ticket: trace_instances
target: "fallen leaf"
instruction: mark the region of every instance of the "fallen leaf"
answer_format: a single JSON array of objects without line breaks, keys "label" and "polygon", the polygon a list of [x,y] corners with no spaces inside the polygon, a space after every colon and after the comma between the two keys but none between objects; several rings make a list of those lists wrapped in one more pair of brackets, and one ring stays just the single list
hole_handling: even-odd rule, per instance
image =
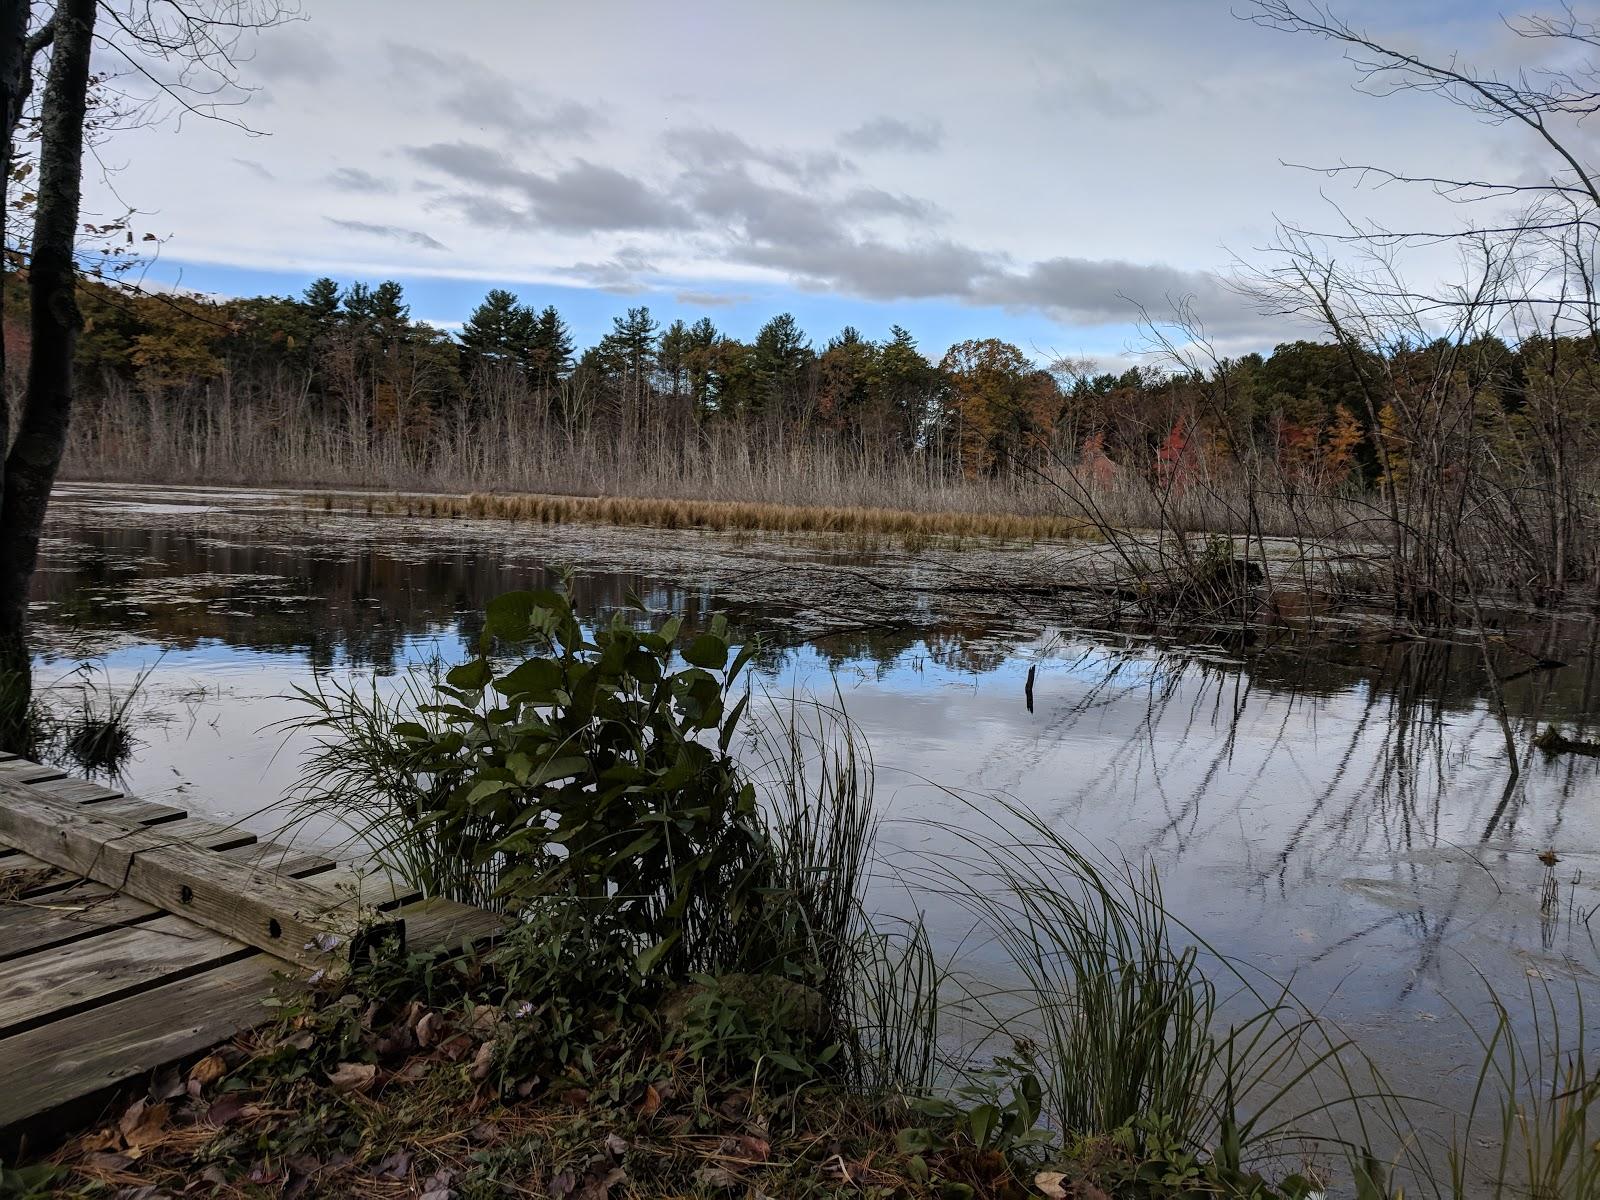
[{"label": "fallen leaf", "polygon": [[173,1067],[157,1073],[152,1079],[147,1092],[147,1098],[153,1102],[166,1101],[181,1095],[186,1091],[183,1076]]},{"label": "fallen leaf", "polygon": [[471,1078],[475,1081],[482,1081],[488,1078],[493,1066],[495,1044],[492,1040],[483,1042],[475,1055],[471,1071]]},{"label": "fallen leaf", "polygon": [[167,1103],[149,1104],[142,1099],[130,1107],[119,1122],[119,1129],[127,1149],[135,1158],[146,1149],[162,1140],[162,1133],[166,1126],[169,1111]]},{"label": "fallen leaf", "polygon": [[419,1200],[451,1200],[453,1193],[450,1186],[454,1176],[454,1172],[447,1169],[442,1169],[426,1179],[423,1183]]},{"label": "fallen leaf", "polygon": [[614,1132],[607,1134],[604,1142],[604,1146],[608,1154],[615,1158],[621,1158],[629,1148],[629,1142]]},{"label": "fallen leaf", "polygon": [[99,1151],[114,1151],[121,1143],[120,1135],[114,1130],[109,1127],[84,1136],[78,1143],[79,1152],[87,1153]]},{"label": "fallen leaf", "polygon": [[413,1027],[413,1032],[419,1045],[425,1048],[431,1046],[438,1038],[442,1030],[442,1020],[437,1012],[426,1011],[416,1022]]},{"label": "fallen leaf", "polygon": [[410,1154],[403,1149],[392,1152],[379,1162],[374,1170],[374,1177],[380,1180],[401,1181],[410,1175]]},{"label": "fallen leaf", "polygon": [[461,1061],[473,1047],[473,1040],[468,1034],[458,1034],[440,1043],[438,1047],[439,1052],[452,1061]]},{"label": "fallen leaf", "polygon": [[726,1190],[742,1187],[744,1182],[735,1174],[723,1166],[702,1166],[695,1171],[693,1177],[696,1183],[704,1187]]},{"label": "fallen leaf", "polygon": [[225,1126],[241,1116],[247,1107],[236,1094],[229,1094],[221,1097],[208,1108],[205,1119],[208,1123],[220,1127]]},{"label": "fallen leaf", "polygon": [[1067,1200],[1068,1194],[1064,1185],[1066,1177],[1064,1173],[1051,1171],[1039,1171],[1034,1178],[1034,1185],[1046,1200]]},{"label": "fallen leaf", "polygon": [[572,1193],[576,1185],[575,1177],[570,1170],[564,1170],[552,1176],[546,1188],[552,1200],[563,1200]]},{"label": "fallen leaf", "polygon": [[375,1081],[377,1069],[373,1064],[344,1063],[338,1064],[334,1070],[328,1072],[328,1079],[335,1092],[345,1093],[366,1091]]},{"label": "fallen leaf", "polygon": [[661,1107],[662,1099],[658,1090],[652,1085],[647,1085],[645,1095],[640,1107],[639,1113],[640,1119],[647,1119],[655,1115]]},{"label": "fallen leaf", "polygon": [[221,1055],[213,1053],[199,1060],[191,1069],[188,1077],[190,1081],[198,1083],[202,1087],[215,1083],[226,1073],[226,1065]]}]

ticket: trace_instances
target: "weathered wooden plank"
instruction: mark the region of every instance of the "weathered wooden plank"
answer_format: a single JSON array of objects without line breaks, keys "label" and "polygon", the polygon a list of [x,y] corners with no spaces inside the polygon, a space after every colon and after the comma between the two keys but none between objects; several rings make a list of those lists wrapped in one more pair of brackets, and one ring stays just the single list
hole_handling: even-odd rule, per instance
[{"label": "weathered wooden plank", "polygon": [[41,860],[116,887],[121,891],[288,960],[314,967],[335,964],[347,955],[349,936],[361,919],[355,903],[300,882],[223,858],[169,836],[184,822],[147,829],[92,816],[92,810],[49,799],[26,787],[0,781],[0,839]]},{"label": "weathered wooden plank", "polygon": [[125,793],[121,790],[84,779],[63,778],[36,782],[32,785],[57,798],[81,804],[91,804],[124,797]]},{"label": "weathered wooden plank", "polygon": [[92,939],[27,954],[9,962],[0,977],[0,1036],[21,1031],[197,971],[254,954],[254,948],[181,917],[163,916],[137,926],[108,931]]},{"label": "weathered wooden plank", "polygon": [[[257,835],[238,827],[222,826],[203,818],[187,817],[181,820],[161,824],[148,830],[149,837],[163,845],[182,845],[216,851],[224,851],[257,843]],[[110,825],[129,824],[113,818],[102,818],[97,815],[102,806],[92,805],[69,810],[79,819],[88,818]],[[9,802],[0,783],[0,810],[5,809]],[[0,839],[8,836],[0,826]]]},{"label": "weathered wooden plank", "polygon": [[[189,819],[153,827],[164,835],[173,828],[190,831],[189,844],[216,851],[224,857],[280,874],[299,876],[330,868],[334,862],[314,852],[299,852],[271,843],[260,843],[248,832],[220,827],[202,821]],[[37,898],[72,886],[83,877],[77,873],[63,871],[30,855],[13,854],[0,860],[0,896],[27,899]],[[34,872],[44,872],[49,876],[20,890],[6,887],[8,880]]]},{"label": "weathered wooden plank", "polygon": [[93,806],[93,811],[98,815],[146,826],[150,826],[182,820],[189,814],[182,808],[135,799],[117,799],[103,802]]},{"label": "weathered wooden plank", "polygon": [[[0,904],[0,963],[32,952],[88,939],[108,930],[140,924],[161,915],[161,910],[92,881],[82,881],[43,895]],[[320,881],[321,874],[333,874],[334,861],[315,855],[290,855],[265,866],[286,874]],[[368,901],[378,907],[392,907],[399,899],[381,905],[377,888],[368,888]],[[243,847],[227,853],[242,856],[262,847]]]},{"label": "weathered wooden plank", "polygon": [[[142,825],[153,825],[186,820],[186,810],[135,799],[122,799],[92,805],[93,811],[98,815]],[[208,838],[216,840],[212,835],[225,832],[210,823],[193,822],[180,828],[179,835],[190,841],[196,841]],[[234,845],[242,845],[254,840],[254,836],[237,830],[227,831],[221,841]],[[0,862],[7,862],[21,851],[9,845],[0,845]],[[41,788],[36,784],[29,784],[33,788]],[[221,844],[212,848],[225,848]]]},{"label": "weathered wooden plank", "polygon": [[107,930],[151,920],[160,914],[160,910],[92,881],[81,881],[72,886],[41,898],[0,903],[0,963],[21,955],[87,938]]},{"label": "weathered wooden plank", "polygon": [[39,891],[70,884],[71,877],[52,865],[26,855],[14,854],[0,860],[0,899],[9,899],[34,895]]},{"label": "weathered wooden plank", "polygon": [[316,886],[354,899],[362,905],[387,910],[401,904],[407,904],[422,899],[422,891],[381,870],[337,867],[333,870],[313,876],[310,881]]},{"label": "weathered wooden plank", "polygon": [[272,956],[256,953],[247,958],[0,1040],[0,1129],[90,1095],[210,1047],[267,1018],[269,1011],[262,1004],[284,964]]},{"label": "weathered wooden plank", "polygon": [[499,937],[512,923],[506,916],[447,899],[433,897],[402,906],[393,915],[404,921],[407,949],[429,951],[481,946]]},{"label": "weathered wooden plank", "polygon": [[36,763],[23,759],[15,759],[0,764],[0,780],[15,783],[30,783],[64,779],[68,773],[59,768]]},{"label": "weathered wooden plank", "polygon": [[[175,840],[230,856],[236,853],[251,853],[256,841],[254,835],[235,829],[228,829],[191,818],[154,827],[167,837],[178,835]],[[9,873],[19,871],[26,872],[44,870],[50,873],[49,877],[22,890],[22,898],[36,897],[69,886],[82,877],[82,873],[63,870],[32,856],[14,852],[0,858],[0,896],[7,893],[5,882]]]}]

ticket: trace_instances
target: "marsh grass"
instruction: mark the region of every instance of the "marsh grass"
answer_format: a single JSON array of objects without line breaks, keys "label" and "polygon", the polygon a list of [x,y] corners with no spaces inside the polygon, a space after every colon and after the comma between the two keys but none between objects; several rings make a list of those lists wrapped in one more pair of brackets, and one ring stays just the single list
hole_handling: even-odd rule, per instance
[{"label": "marsh grass", "polygon": [[[375,512],[435,518],[491,519],[536,524],[593,523],[673,529],[703,529],[722,532],[824,533],[873,539],[896,538],[910,553],[925,548],[938,538],[971,538],[1031,542],[1096,536],[1087,521],[1058,515],[962,511],[917,511],[887,507],[803,505],[742,501],[637,497],[475,493],[464,496],[418,494],[379,497],[370,507]],[[308,501],[326,509],[352,500],[326,495]]]},{"label": "marsh grass", "polygon": [[308,716],[286,722],[284,729],[299,728],[311,734],[311,744],[290,793],[287,824],[295,827],[314,820],[332,820],[345,830],[341,848],[353,848],[430,896],[442,896],[486,907],[495,907],[496,863],[479,861],[469,848],[476,835],[487,835],[489,826],[452,832],[422,818],[455,783],[428,772],[414,748],[394,727],[410,721],[439,732],[438,714],[428,710],[445,675],[442,662],[433,659],[388,681],[389,692],[378,679],[343,681],[319,676],[311,688],[297,688],[297,697],[308,706]]},{"label": "marsh grass", "polygon": [[121,771],[138,746],[139,703],[154,664],[141,669],[125,689],[113,686],[108,675],[100,677],[91,663],[81,663],[61,679],[33,691],[24,717],[23,756],[69,765],[91,776],[114,777]]},{"label": "marsh grass", "polygon": [[1045,1123],[1067,1141],[1108,1139],[1134,1154],[1210,1154],[1215,1169],[1243,1174],[1250,1163],[1298,1157],[1312,1119],[1327,1103],[1316,1097],[1303,1110],[1285,1111],[1290,1097],[1331,1074],[1338,1102],[1355,1101],[1358,1077],[1345,1060],[1351,1047],[1294,1003],[1287,990],[1256,986],[1235,975],[1236,989],[1224,996],[1208,969],[1211,951],[1168,914],[1154,868],[1094,861],[1035,813],[1005,802],[969,803],[972,819],[958,831],[973,853],[917,871],[924,884],[957,901],[978,924],[969,940],[996,948],[1004,958],[1006,983],[967,974],[967,1003],[983,1036],[975,1060],[983,1062],[1022,1044],[1041,1075]]},{"label": "marsh grass", "polygon": [[1470,1105],[1452,1141],[1448,1157],[1450,1199],[1528,1197],[1534,1200],[1593,1200],[1600,1191],[1600,1066],[1590,1058],[1581,989],[1577,993],[1576,1025],[1564,1027],[1554,995],[1548,984],[1528,990],[1528,1011],[1533,1016],[1531,1033],[1519,1034],[1514,1014],[1490,988],[1493,1019],[1486,1033],[1474,1028],[1482,1056]]}]

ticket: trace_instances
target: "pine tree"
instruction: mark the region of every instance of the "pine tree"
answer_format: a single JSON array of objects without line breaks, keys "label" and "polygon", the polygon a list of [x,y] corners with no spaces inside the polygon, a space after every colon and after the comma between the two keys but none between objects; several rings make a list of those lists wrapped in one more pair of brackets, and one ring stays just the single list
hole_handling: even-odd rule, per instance
[{"label": "pine tree", "polygon": [[528,311],[519,307],[516,295],[504,289],[491,289],[464,323],[459,338],[464,350],[463,365],[468,374],[486,364],[514,361],[518,350],[517,338],[519,314]]},{"label": "pine tree", "polygon": [[766,411],[787,414],[801,388],[803,372],[815,358],[811,345],[792,314],[782,313],[768,321],[759,332],[754,344],[754,365],[757,377],[756,402]]},{"label": "pine tree", "polygon": [[532,377],[542,387],[548,387],[564,378],[570,372],[574,346],[567,326],[554,306],[546,306],[534,321],[526,360]]}]

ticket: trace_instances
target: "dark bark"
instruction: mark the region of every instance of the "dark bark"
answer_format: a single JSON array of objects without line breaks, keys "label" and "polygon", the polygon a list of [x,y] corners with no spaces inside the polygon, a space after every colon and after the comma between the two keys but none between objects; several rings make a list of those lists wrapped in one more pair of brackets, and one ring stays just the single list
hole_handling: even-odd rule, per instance
[{"label": "dark bark", "polygon": [[40,158],[29,281],[31,353],[24,399],[0,484],[0,685],[7,694],[0,697],[0,738],[22,746],[31,681],[25,630],[28,592],[50,493],[65,449],[73,392],[73,361],[81,318],[75,299],[74,241],[79,221],[84,133],[96,0],[59,0],[53,20],[54,48],[42,102]]},{"label": "dark bark", "polygon": [[[0,118],[4,123],[4,157],[0,167],[0,223],[9,216],[9,187],[15,132],[31,83],[27,47],[27,30],[30,6],[27,0],[0,0]],[[30,699],[28,675],[16,676],[16,664],[19,660],[25,669],[29,660],[19,635],[16,645],[0,644],[0,748],[26,749],[27,710]],[[0,334],[0,496],[4,487],[4,458],[9,447],[11,398],[6,391],[4,337]],[[9,246],[0,246],[0,332],[5,322],[4,285],[8,267]]]}]

